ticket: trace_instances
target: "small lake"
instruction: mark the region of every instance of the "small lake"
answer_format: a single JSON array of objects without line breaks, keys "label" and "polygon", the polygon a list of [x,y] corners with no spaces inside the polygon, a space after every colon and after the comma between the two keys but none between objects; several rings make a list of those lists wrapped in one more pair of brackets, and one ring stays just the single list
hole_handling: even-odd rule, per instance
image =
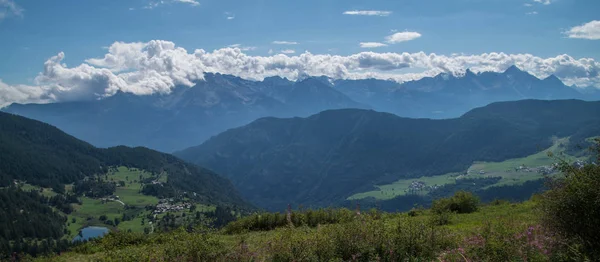
[{"label": "small lake", "polygon": [[73,240],[73,242],[76,241],[80,240],[82,241],[89,240],[93,238],[98,238],[103,236],[108,233],[109,233],[109,229],[105,227],[100,227],[90,226],[84,228],[80,230],[80,234],[76,236]]}]

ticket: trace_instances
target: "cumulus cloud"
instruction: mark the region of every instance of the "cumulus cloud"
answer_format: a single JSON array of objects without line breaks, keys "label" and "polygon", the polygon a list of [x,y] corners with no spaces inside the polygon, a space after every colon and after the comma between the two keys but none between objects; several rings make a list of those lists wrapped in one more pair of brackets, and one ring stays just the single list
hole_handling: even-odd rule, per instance
[{"label": "cumulus cloud", "polygon": [[388,46],[386,44],[378,42],[361,42],[360,45],[361,48],[375,48]]},{"label": "cumulus cloud", "polygon": [[343,12],[343,14],[348,15],[353,15],[372,16],[388,16],[393,13],[390,11],[386,11],[368,10],[354,10],[350,11],[347,11]]},{"label": "cumulus cloud", "polygon": [[24,10],[12,0],[0,0],[0,21],[1,21],[5,18],[12,16],[23,16],[23,14]]},{"label": "cumulus cloud", "polygon": [[537,11],[533,11],[531,12],[527,12],[526,15],[536,15],[539,13]]},{"label": "cumulus cloud", "polygon": [[386,41],[391,44],[399,43],[401,42],[410,41],[418,38],[421,37],[421,34],[417,32],[410,32],[406,31],[404,32],[398,32],[386,37]]},{"label": "cumulus cloud", "polygon": [[55,101],[45,93],[48,93],[43,87],[23,85],[18,85],[12,86],[5,83],[0,79],[0,108],[7,106],[12,103],[45,103]]},{"label": "cumulus cloud", "polygon": [[[420,52],[414,53],[391,53],[362,52],[345,56],[328,54],[314,54],[307,52],[290,56],[283,54],[272,54],[265,56],[256,56],[248,55],[238,47],[227,47],[208,52],[202,49],[189,51],[168,41],[155,40],[144,43],[138,42],[131,43],[116,42],[111,45],[103,57],[89,59],[77,66],[69,67],[63,63],[64,52],[52,57],[45,62],[43,69],[35,79],[35,86],[21,85],[12,86],[0,81],[0,107],[13,102],[36,102],[69,101],[87,99],[95,99],[110,96],[120,91],[141,95],[171,92],[175,86],[185,86],[190,87],[202,80],[205,72],[229,74],[252,80],[260,80],[272,76],[278,76],[294,79],[304,75],[319,76],[323,75],[336,79],[362,79],[366,78],[389,79],[400,82],[418,79],[443,73],[459,76],[468,68],[475,72],[491,71],[502,72],[513,64],[542,79],[553,74],[569,85],[600,87],[600,63],[591,58],[576,59],[568,55],[544,58],[526,54],[487,53],[472,55],[459,54],[447,55]],[[405,73],[403,69],[412,68],[420,73]]]},{"label": "cumulus cloud", "polygon": [[272,44],[281,45],[295,45],[299,44],[298,42],[290,41],[273,41]]},{"label": "cumulus cloud", "polygon": [[290,49],[287,49],[279,51],[284,54],[294,54],[295,52],[295,50]]},{"label": "cumulus cloud", "polygon": [[230,12],[224,12],[225,17],[227,20],[231,20],[235,19],[235,14],[234,14]]},{"label": "cumulus cloud", "polygon": [[574,38],[594,40],[599,40],[600,38],[600,21],[596,20],[594,20],[579,26],[575,26],[564,33],[570,38]]}]

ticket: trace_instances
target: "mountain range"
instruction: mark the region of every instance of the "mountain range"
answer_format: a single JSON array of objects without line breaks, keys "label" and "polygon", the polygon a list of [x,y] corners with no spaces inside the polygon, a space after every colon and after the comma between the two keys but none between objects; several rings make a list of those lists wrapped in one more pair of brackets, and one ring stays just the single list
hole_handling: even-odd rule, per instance
[{"label": "mountain range", "polygon": [[439,175],[451,172],[463,172],[475,161],[499,161],[531,155],[551,146],[553,137],[570,137],[573,145],[582,144],[585,138],[600,135],[600,102],[587,102],[579,100],[544,101],[540,100],[523,100],[515,102],[498,102],[470,111],[458,118],[440,120],[404,118],[392,114],[360,109],[329,110],[304,118],[277,118],[271,117],[259,119],[245,126],[226,131],[197,146],[175,153],[176,156],[211,169],[230,178],[246,199],[261,207],[272,210],[282,210],[287,204],[311,206],[326,206],[339,203],[355,193],[373,190],[375,185],[390,183],[400,179]]},{"label": "mountain range", "polygon": [[305,117],[325,110],[349,108],[369,109],[396,114],[405,117],[439,119],[457,117],[474,108],[494,102],[524,99],[596,99],[594,95],[580,93],[574,88],[566,86],[555,76],[539,79],[513,66],[502,73],[487,72],[476,74],[467,70],[463,77],[444,74],[411,82],[399,83],[392,81],[371,79],[359,80],[335,80],[324,77],[305,77],[295,81],[277,77],[266,78],[262,81],[252,81],[229,75],[206,73],[203,81],[197,81],[194,87],[176,87],[171,93],[141,96],[120,92],[113,96],[98,100],[42,104],[12,104],[2,110],[49,123],[58,127],[68,133],[99,147],[107,147],[119,145],[143,146],[166,152],[171,152],[201,143],[225,130],[247,124],[261,117]]}]

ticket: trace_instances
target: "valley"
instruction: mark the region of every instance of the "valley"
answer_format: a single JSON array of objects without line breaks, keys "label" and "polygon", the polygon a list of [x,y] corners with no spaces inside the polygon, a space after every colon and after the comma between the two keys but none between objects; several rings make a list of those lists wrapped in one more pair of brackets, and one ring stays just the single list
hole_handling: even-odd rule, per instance
[{"label": "valley", "polygon": [[442,186],[455,184],[457,180],[464,179],[497,178],[501,178],[492,184],[487,184],[478,189],[483,190],[491,187],[521,185],[525,182],[539,180],[557,173],[556,167],[557,157],[570,162],[584,163],[588,157],[578,157],[566,154],[565,151],[569,143],[569,138],[555,138],[551,147],[537,153],[521,158],[509,159],[499,162],[485,162],[475,161],[465,172],[458,172],[441,175],[408,179],[402,179],[390,184],[380,185],[376,185],[376,190],[354,194],[346,199],[349,200],[357,200],[371,197],[380,200],[388,200],[397,197],[411,194],[418,195],[425,195],[434,190]]},{"label": "valley", "polygon": [[[215,206],[200,204],[184,196],[187,192],[183,195],[175,198],[161,199],[155,196],[142,194],[143,185],[152,184],[159,185],[167,183],[168,173],[154,174],[136,168],[120,167],[110,167],[108,173],[99,177],[105,182],[114,183],[116,186],[113,194],[105,197],[97,197],[81,196],[78,203],[73,203],[73,210],[68,213],[59,212],[67,218],[67,233],[64,238],[73,239],[85,227],[104,227],[114,231],[126,231],[142,233],[153,232],[163,217],[172,215],[175,219],[180,220],[178,224],[192,223],[201,217],[196,217],[197,212],[202,213],[202,218],[208,221],[207,214],[215,210]],[[19,183],[19,187],[24,191],[37,191],[48,197],[59,195],[50,188],[45,188],[24,183]],[[65,194],[72,193],[73,184],[65,186]],[[187,222],[182,221],[188,216]],[[190,192],[191,196],[196,193]]]}]

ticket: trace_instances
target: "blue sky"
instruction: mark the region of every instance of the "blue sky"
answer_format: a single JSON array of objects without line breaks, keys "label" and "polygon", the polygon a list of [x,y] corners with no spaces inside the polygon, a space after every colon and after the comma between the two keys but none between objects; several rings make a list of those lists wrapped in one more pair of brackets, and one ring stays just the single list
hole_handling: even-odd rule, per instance
[{"label": "blue sky", "polygon": [[[502,52],[508,54],[528,54],[544,59],[566,54],[574,59],[593,58],[592,69],[586,69],[592,78],[597,76],[597,63],[600,59],[599,22],[584,28],[583,37],[570,38],[566,32],[574,27],[600,20],[600,0],[374,0],[309,0],[297,1],[253,0],[168,0],[158,1],[136,0],[0,0],[0,78],[7,85],[25,84],[30,85],[38,84],[34,79],[43,69],[43,63],[60,52],[66,53],[63,62],[70,67],[84,63],[86,59],[103,57],[107,52],[107,47],[117,41],[128,43],[145,42],[156,39],[170,41],[192,53],[197,48],[208,52],[236,44],[246,54],[252,56],[270,56],[285,50],[295,50],[287,56],[295,56],[307,51],[311,53],[347,56],[367,51],[382,53],[418,53],[445,55],[459,54],[476,55],[493,52]],[[404,32],[417,33],[420,37],[395,43],[386,42],[386,36]],[[349,15],[346,11],[381,11],[383,15]],[[377,48],[361,48],[360,43],[374,42],[387,45]],[[277,45],[272,41],[285,41],[298,43],[293,45]]]}]

